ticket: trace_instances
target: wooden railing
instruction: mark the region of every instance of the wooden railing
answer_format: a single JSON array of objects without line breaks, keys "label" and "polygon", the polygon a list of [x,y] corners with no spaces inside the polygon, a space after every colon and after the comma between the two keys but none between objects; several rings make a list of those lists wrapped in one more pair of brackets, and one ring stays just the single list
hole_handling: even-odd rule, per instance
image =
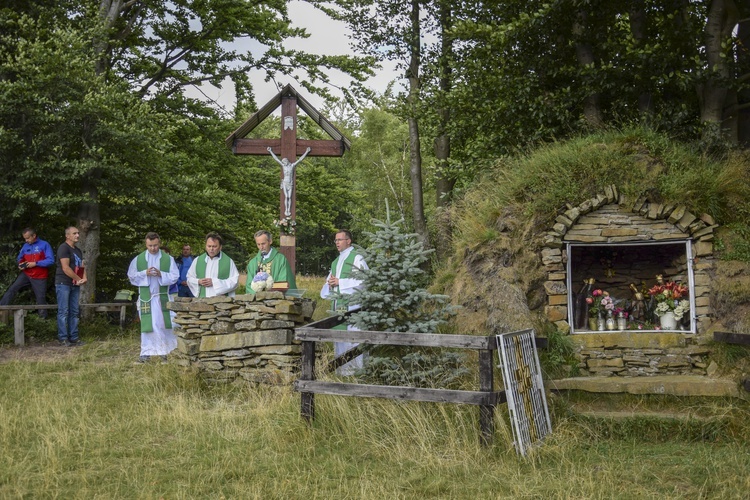
[{"label": "wooden railing", "polygon": [[[415,333],[338,330],[329,329],[345,321],[336,317],[332,317],[295,329],[295,339],[302,341],[301,377],[294,384],[294,389],[301,393],[301,416],[311,423],[315,415],[314,394],[365,397],[373,397],[400,400],[420,401],[477,405],[479,409],[479,422],[482,444],[491,445],[494,433],[494,412],[497,405],[506,402],[505,391],[494,391],[494,366],[497,361],[493,359],[497,347],[495,335],[481,336]],[[315,380],[316,342],[357,342],[363,345],[389,345],[478,350],[479,354],[479,391],[415,388],[319,381]],[[545,339],[539,339],[541,345]]]},{"label": "wooden railing", "polygon": [[[31,310],[54,310],[58,308],[58,304],[34,305],[24,304],[26,305],[14,305],[0,306],[0,314],[12,311],[14,322],[14,340],[16,345],[21,346],[25,345],[25,327],[24,322],[27,312]],[[125,326],[127,315],[127,307],[135,304],[128,302],[119,302],[115,303],[95,303],[79,304],[79,308],[92,308],[97,312],[119,312],[119,320],[120,330]]]}]

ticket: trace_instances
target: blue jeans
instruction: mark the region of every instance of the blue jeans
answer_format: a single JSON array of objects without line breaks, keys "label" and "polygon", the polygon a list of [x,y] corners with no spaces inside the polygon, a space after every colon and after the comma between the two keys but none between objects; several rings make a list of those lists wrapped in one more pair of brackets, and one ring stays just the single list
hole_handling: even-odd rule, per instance
[{"label": "blue jeans", "polygon": [[55,288],[57,297],[58,307],[57,321],[58,329],[58,340],[62,341],[77,342],[79,339],[78,325],[79,319],[79,305],[80,287],[72,285],[56,284]]}]

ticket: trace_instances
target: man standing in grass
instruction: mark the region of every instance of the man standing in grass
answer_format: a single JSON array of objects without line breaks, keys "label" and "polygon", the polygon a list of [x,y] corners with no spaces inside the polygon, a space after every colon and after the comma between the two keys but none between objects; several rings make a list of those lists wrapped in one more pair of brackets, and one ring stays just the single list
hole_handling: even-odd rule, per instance
[{"label": "man standing in grass", "polygon": [[88,282],[84,265],[82,251],[75,246],[79,239],[79,230],[75,227],[71,226],[65,229],[65,241],[57,249],[57,267],[55,277],[55,286],[58,305],[57,323],[58,327],[58,342],[64,346],[74,346],[81,345],[78,328],[79,318],[79,308],[80,286]]},{"label": "man standing in grass", "polygon": [[206,252],[194,259],[187,274],[187,282],[193,295],[200,298],[226,295],[233,296],[239,280],[239,273],[233,260],[226,254],[221,251],[223,242],[221,237],[218,233],[212,232],[206,236]]},{"label": "man standing in grass", "polygon": [[138,288],[139,294],[138,307],[141,323],[141,349],[138,363],[145,363],[152,356],[160,356],[162,360],[166,362],[166,355],[177,347],[177,339],[173,333],[173,329],[170,312],[167,308],[167,303],[172,300],[169,294],[169,287],[177,282],[179,275],[179,270],[173,258],[167,253],[160,250],[160,236],[154,232],[149,232],[145,238],[146,250],[132,260],[127,273],[131,283]]},{"label": "man standing in grass", "polygon": [[[325,283],[319,295],[326,300],[332,292],[337,292],[345,297],[335,301],[332,307],[335,310],[351,310],[359,306],[349,303],[348,296],[354,293],[361,285],[362,281],[351,277],[353,269],[369,269],[364,259],[355,249],[352,245],[352,234],[347,230],[342,230],[336,233],[334,243],[340,254],[333,262]],[[361,355],[336,370],[341,375],[353,375],[355,370],[363,368],[363,356]],[[338,357],[357,346],[357,343],[337,342],[334,345],[334,355]],[[343,324],[333,329],[340,329],[357,330],[353,326]]]},{"label": "man standing in grass", "polygon": [[295,276],[285,256],[276,249],[272,247],[272,237],[269,231],[261,230],[255,233],[254,237],[259,253],[248,263],[247,270],[247,276],[246,293],[251,294],[256,294],[251,286],[253,278],[258,272],[265,272],[273,278],[274,284],[281,283],[287,283],[287,289],[297,289]]}]

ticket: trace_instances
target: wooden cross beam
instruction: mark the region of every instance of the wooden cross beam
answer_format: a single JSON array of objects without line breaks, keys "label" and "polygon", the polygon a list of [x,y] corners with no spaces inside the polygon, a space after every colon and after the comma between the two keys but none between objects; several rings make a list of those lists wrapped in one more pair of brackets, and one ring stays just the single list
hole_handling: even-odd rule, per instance
[{"label": "wooden cross beam", "polygon": [[[296,219],[296,163],[306,156],[323,157],[342,157],[349,145],[348,141],[318,112],[290,86],[286,86],[279,94],[231,135],[227,139],[227,145],[231,145],[234,154],[243,155],[271,156],[281,164],[280,182],[279,220],[286,218]],[[248,139],[243,137],[281,104],[281,139]],[[329,140],[306,140],[297,138],[297,114],[298,104],[319,125],[335,139]],[[296,272],[296,236],[282,233],[278,251],[284,254],[289,262],[293,272]],[[287,200],[285,194],[285,170],[291,170],[291,189],[289,189],[289,176],[286,180],[286,190],[291,199]]]}]

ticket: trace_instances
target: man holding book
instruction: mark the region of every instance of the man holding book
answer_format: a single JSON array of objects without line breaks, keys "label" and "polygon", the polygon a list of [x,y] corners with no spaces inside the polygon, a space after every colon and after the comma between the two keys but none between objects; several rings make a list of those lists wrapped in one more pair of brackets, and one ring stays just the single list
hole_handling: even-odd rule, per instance
[{"label": "man holding book", "polygon": [[246,293],[255,295],[255,291],[251,286],[254,277],[259,273],[266,273],[272,278],[274,283],[273,288],[281,290],[292,289],[297,289],[295,276],[288,261],[285,256],[276,249],[272,247],[272,237],[269,231],[261,230],[255,233],[254,237],[259,253],[248,263],[247,270],[247,276]]},{"label": "man holding book", "polygon": [[79,338],[78,324],[79,320],[79,308],[80,286],[87,282],[86,271],[84,265],[82,252],[76,245],[79,239],[79,230],[75,227],[71,226],[65,229],[65,241],[57,249],[57,265],[55,277],[55,286],[58,305],[57,323],[58,329],[58,342],[64,346],[75,346],[83,344]]}]

